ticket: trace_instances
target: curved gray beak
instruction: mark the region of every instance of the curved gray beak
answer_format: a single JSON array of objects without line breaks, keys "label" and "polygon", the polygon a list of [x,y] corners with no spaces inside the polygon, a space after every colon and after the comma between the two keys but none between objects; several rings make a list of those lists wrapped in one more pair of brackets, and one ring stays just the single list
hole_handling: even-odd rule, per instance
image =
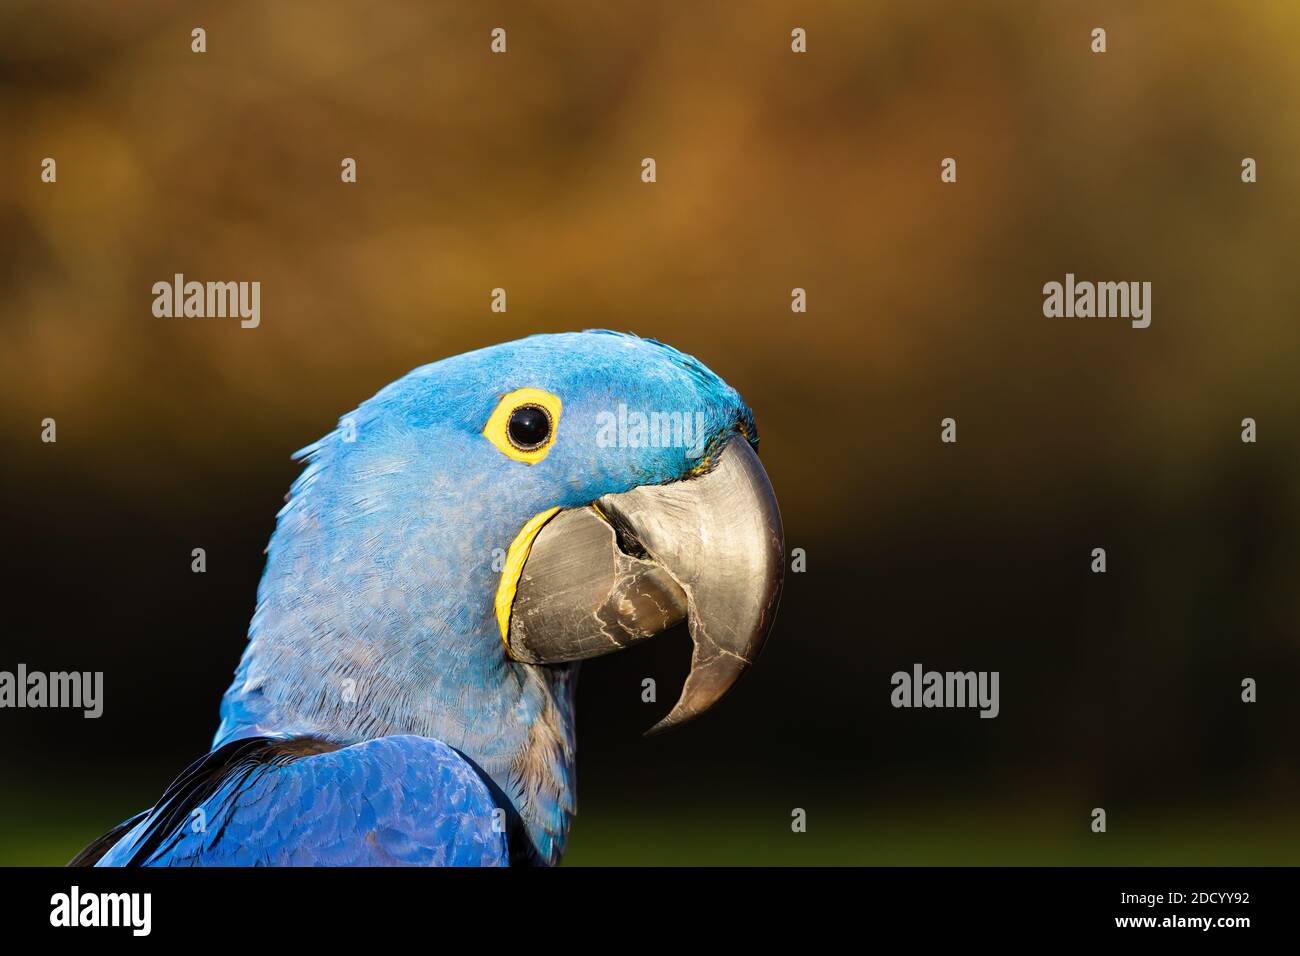
[{"label": "curved gray beak", "polygon": [[687,618],[694,647],[691,669],[675,707],[647,733],[654,734],[699,716],[721,698],[755,659],[774,621],[783,582],[784,542],[778,507],[769,481],[748,440],[736,435],[722,447],[714,468],[701,476],[665,485],[639,487],[625,493],[605,496],[589,507],[559,512],[537,535],[521,572],[510,616],[507,646],[513,659],[531,663],[555,663],[578,660],[616,651],[651,637]]}]

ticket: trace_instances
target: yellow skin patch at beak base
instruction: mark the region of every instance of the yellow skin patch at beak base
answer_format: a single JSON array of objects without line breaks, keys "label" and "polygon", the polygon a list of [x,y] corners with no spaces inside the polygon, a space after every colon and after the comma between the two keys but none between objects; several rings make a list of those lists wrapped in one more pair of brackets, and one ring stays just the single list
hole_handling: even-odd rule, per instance
[{"label": "yellow skin patch at beak base", "polygon": [[495,599],[495,611],[505,649],[508,656],[510,652],[508,638],[512,605],[517,591],[518,580],[529,555],[534,539],[548,521],[562,509],[557,506],[539,513],[525,523],[509,547]]},{"label": "yellow skin patch at beak base", "polygon": [[[499,450],[512,459],[531,465],[544,459],[554,444],[559,425],[563,402],[556,395],[534,388],[521,388],[506,394],[501,400],[487,422],[482,433]],[[510,441],[507,432],[510,416],[515,410],[526,405],[535,405],[544,409],[551,418],[551,432],[546,442],[542,447],[530,450],[517,447]]]}]

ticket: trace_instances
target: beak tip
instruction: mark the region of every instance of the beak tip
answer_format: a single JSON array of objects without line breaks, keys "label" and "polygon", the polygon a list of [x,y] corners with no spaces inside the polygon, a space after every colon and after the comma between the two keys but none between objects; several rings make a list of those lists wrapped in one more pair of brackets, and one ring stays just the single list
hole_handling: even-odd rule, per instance
[{"label": "beak tip", "polygon": [[667,715],[643,732],[642,736],[647,739],[660,736],[690,721],[700,714],[696,713],[687,714],[682,712],[682,708],[678,705]]}]

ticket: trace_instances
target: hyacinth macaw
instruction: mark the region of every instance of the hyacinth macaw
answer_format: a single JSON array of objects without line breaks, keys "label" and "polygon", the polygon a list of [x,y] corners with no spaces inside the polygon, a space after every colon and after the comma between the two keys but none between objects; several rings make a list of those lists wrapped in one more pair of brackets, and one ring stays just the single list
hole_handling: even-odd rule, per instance
[{"label": "hyacinth macaw", "polygon": [[610,331],[532,336],[426,365],[395,381],[341,420],[338,429],[296,455],[307,463],[277,519],[244,654],[223,701],[213,748],[172,783],[155,805],[87,846],[73,865],[493,865],[559,862],[575,805],[574,691],[577,661],[626,647],[687,619],[694,644],[691,670],[677,704],[653,731],[691,720],[719,699],[753,660],[771,627],[781,590],[784,546],[777,504],[755,452],[758,438],[751,413],[737,392],[697,360],[659,342]]}]

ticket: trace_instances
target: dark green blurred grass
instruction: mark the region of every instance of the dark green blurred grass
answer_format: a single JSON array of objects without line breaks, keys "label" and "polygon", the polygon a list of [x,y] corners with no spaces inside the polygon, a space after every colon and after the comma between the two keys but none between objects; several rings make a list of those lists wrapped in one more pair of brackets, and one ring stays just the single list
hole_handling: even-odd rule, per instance
[{"label": "dark green blurred grass", "polygon": [[575,826],[566,865],[911,865],[1169,865],[1293,865],[1300,861],[1300,830],[1294,822],[1256,818],[1236,824],[1193,816],[1171,819],[1137,818],[1121,833],[1113,820],[1108,834],[1094,835],[1088,831],[1086,812],[1072,832],[1058,822],[1023,816],[982,817],[974,815],[936,817],[911,813],[893,816],[843,811],[810,815],[807,833],[790,833],[788,821],[737,814],[730,826],[702,825],[683,818],[598,815],[581,818]]},{"label": "dark green blurred grass", "polygon": [[[1070,815],[1054,804],[1050,814],[1033,812],[979,814],[970,810],[808,807],[808,832],[791,833],[787,814],[742,808],[720,814],[715,806],[682,804],[674,810],[618,811],[614,801],[590,800],[574,825],[565,865],[1134,865],[1300,865],[1300,823],[1285,811],[1239,809],[1230,817],[1194,812],[1165,815],[1151,808],[1125,812],[1111,808],[1108,834],[1089,833],[1087,811]],[[17,799],[11,795],[0,802],[6,821],[6,838],[0,846],[0,865],[61,866],[90,840],[139,808],[121,797],[97,798],[97,810],[88,809],[92,802],[60,796]]]}]

